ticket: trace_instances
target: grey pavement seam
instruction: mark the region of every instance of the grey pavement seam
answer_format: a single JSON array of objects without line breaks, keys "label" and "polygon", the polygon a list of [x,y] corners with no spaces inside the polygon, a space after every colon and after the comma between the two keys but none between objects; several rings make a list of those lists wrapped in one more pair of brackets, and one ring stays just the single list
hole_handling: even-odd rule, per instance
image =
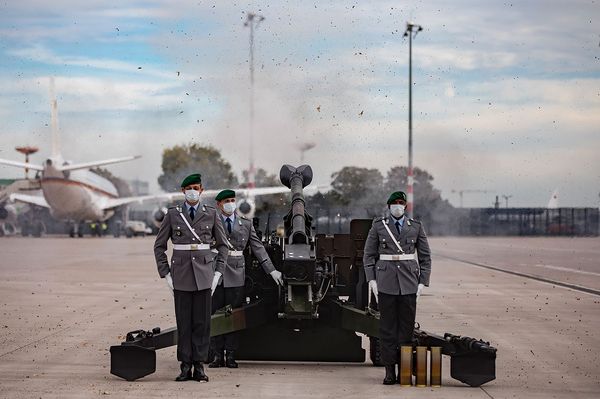
[{"label": "grey pavement seam", "polygon": [[486,391],[484,387],[480,387],[481,390],[488,396],[492,399],[494,399],[492,395]]},{"label": "grey pavement seam", "polygon": [[600,291],[590,288],[574,284],[567,283],[524,273],[513,271],[508,270],[493,266],[475,262],[451,256],[439,254],[433,254],[436,256],[456,261],[463,263],[488,269],[509,274],[534,280],[574,290],[579,291],[598,296],[600,296]]}]

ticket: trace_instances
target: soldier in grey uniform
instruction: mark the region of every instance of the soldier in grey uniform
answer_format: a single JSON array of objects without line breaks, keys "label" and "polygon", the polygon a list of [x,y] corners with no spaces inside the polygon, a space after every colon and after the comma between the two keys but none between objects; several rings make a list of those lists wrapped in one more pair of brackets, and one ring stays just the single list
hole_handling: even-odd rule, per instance
[{"label": "soldier in grey uniform", "polygon": [[[275,269],[262,243],[256,233],[252,222],[244,217],[235,214],[236,205],[235,198],[235,190],[223,190],[215,198],[220,215],[220,218],[230,244],[228,259],[222,278],[213,295],[212,302],[212,313],[228,304],[235,308],[241,306],[244,298],[245,272],[245,260],[243,252],[248,245],[254,255],[266,273],[270,274],[277,284],[283,285],[282,273]],[[237,368],[238,364],[235,360],[235,353],[239,345],[239,333],[234,332],[211,338],[211,348],[215,354],[214,360],[209,364],[210,368],[224,367]]]},{"label": "soldier in grey uniform", "polygon": [[399,191],[391,194],[387,202],[390,213],[390,217],[381,217],[375,218],[366,240],[363,259],[366,278],[371,289],[377,300],[380,313],[380,328],[381,360],[385,367],[386,374],[382,384],[391,385],[396,383],[396,365],[398,361],[399,345],[412,345],[416,308],[416,301],[425,286],[429,286],[431,267],[430,249],[422,223],[404,215],[406,193]]},{"label": "soldier in grey uniform", "polygon": [[[199,199],[203,190],[200,174],[194,174],[185,178],[181,184],[185,199],[184,204],[169,208],[163,220],[154,244],[155,259],[160,277],[165,279],[174,296],[175,311],[178,334],[177,357],[181,364],[181,372],[176,381],[193,380],[207,382],[208,378],[203,370],[203,362],[207,360],[210,338],[211,295],[224,271],[228,256],[227,239],[224,228],[215,208],[200,204]],[[169,238],[173,245],[173,254],[169,263],[166,253]],[[215,248],[217,253],[211,252],[211,247]]]}]

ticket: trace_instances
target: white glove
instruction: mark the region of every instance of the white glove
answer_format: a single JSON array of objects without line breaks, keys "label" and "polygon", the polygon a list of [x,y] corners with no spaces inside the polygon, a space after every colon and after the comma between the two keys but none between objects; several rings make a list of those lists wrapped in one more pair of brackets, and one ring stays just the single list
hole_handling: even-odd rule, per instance
[{"label": "white glove", "polygon": [[165,280],[168,286],[171,291],[172,293],[174,289],[174,288],[172,276],[171,276],[170,272],[165,276]]},{"label": "white glove", "polygon": [[370,280],[368,283],[371,290],[375,297],[377,304],[378,302],[378,289],[376,280]]},{"label": "white glove", "polygon": [[421,294],[424,288],[424,284],[418,284],[418,287],[416,295],[417,297],[418,298]]},{"label": "white glove", "polygon": [[270,274],[275,282],[279,285],[283,287],[284,283],[281,272],[277,270],[273,270],[275,271],[270,272]]},{"label": "white glove", "polygon": [[215,271],[213,279],[211,286],[211,296],[213,295],[219,282],[219,280],[222,275],[222,273]]}]

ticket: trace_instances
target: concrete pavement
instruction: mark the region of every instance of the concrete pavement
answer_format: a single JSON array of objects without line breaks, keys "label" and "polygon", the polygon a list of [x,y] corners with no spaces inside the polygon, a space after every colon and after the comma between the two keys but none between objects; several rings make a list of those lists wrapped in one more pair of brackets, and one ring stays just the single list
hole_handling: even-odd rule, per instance
[{"label": "concrete pavement", "polygon": [[[591,398],[600,396],[599,358],[600,342],[600,296],[474,266],[459,260],[435,255],[431,285],[419,301],[417,318],[424,330],[440,333],[449,332],[485,339],[498,348],[497,379],[479,388],[471,388],[449,378],[449,362],[445,358],[442,388],[406,388],[381,386],[384,371],[369,364],[333,364],[241,362],[239,370],[207,369],[211,380],[207,385],[194,382],[177,383],[172,380],[178,371],[174,347],[157,351],[157,372],[136,382],[126,382],[109,374],[109,347],[122,341],[125,332],[139,328],[168,327],[175,325],[171,294],[157,275],[152,254],[152,238],[135,239],[1,238],[0,247],[0,397],[12,398],[153,397],[234,397],[363,398],[367,397],[442,398]],[[600,239],[547,238],[516,242],[525,250],[544,255],[551,248],[566,248],[551,254],[552,266],[570,268],[581,250],[580,270],[600,274],[600,264],[592,258],[600,245]],[[451,250],[463,251],[460,259],[506,266],[514,265],[501,248],[497,253],[490,248],[511,246],[512,238],[494,238],[491,244],[467,238],[431,238],[433,253],[449,255]],[[549,268],[547,273],[562,272],[568,279],[580,274]],[[595,285],[594,274],[577,283]]]}]

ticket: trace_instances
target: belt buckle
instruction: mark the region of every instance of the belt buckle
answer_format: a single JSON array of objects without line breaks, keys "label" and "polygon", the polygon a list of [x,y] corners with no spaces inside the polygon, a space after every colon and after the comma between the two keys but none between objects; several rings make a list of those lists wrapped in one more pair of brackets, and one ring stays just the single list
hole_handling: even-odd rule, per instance
[{"label": "belt buckle", "polygon": [[198,245],[196,244],[190,244],[191,251],[192,250],[196,250],[198,249]]},{"label": "belt buckle", "polygon": [[393,260],[396,261],[400,260],[400,255],[392,255]]}]

